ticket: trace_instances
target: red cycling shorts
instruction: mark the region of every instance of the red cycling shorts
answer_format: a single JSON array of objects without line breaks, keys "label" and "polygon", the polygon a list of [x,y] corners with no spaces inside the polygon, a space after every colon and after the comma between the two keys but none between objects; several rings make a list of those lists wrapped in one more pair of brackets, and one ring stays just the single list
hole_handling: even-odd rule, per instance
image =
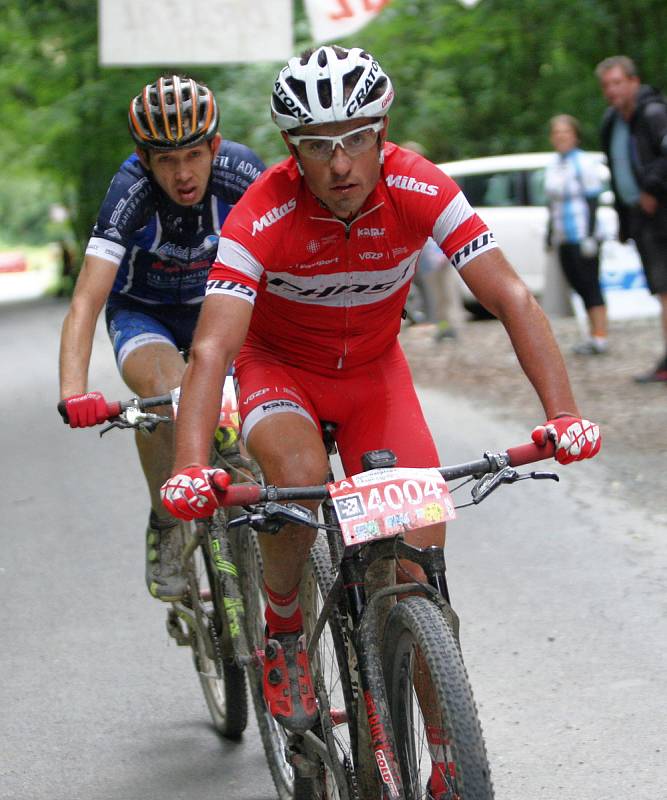
[{"label": "red cycling shorts", "polygon": [[397,341],[383,356],[371,363],[333,375],[322,375],[274,361],[270,354],[246,346],[234,365],[239,392],[239,406],[243,437],[246,441],[255,424],[270,414],[289,412],[300,414],[321,430],[320,421],[336,423],[335,439],[346,475],[362,471],[361,457],[365,451],[387,448],[393,450],[398,459],[397,465],[404,467],[431,467],[440,465],[437,451],[415,392],[408,364]]}]

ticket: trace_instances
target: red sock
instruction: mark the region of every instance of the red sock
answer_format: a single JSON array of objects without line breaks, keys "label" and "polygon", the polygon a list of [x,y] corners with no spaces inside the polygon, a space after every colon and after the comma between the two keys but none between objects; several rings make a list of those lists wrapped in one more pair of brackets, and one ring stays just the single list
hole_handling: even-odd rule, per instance
[{"label": "red sock", "polygon": [[267,596],[267,605],[265,611],[265,618],[269,634],[294,633],[302,630],[302,616],[298,601],[298,586],[286,594],[279,594],[270,589],[265,582],[264,586]]}]

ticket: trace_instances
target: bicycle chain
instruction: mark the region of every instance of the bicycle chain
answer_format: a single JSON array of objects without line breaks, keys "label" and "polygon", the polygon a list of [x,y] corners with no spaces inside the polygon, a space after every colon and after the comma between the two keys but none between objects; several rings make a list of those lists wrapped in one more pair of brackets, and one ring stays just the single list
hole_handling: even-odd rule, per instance
[{"label": "bicycle chain", "polygon": [[214,619],[208,617],[208,633],[214,648],[216,662],[215,665],[216,671],[220,677],[223,669],[223,655],[219,636],[216,630],[215,631]]},{"label": "bicycle chain", "polygon": [[[213,647],[216,672],[221,679],[222,675],[223,654],[220,642],[220,638],[215,629],[214,619],[204,609],[199,590],[197,578],[191,563],[190,570],[188,592],[184,601],[192,610],[198,620],[200,629],[204,629],[202,623],[205,618],[207,624],[205,629]],[[204,655],[208,658],[207,648],[204,642],[203,647]],[[194,635],[197,635],[195,630]]]}]

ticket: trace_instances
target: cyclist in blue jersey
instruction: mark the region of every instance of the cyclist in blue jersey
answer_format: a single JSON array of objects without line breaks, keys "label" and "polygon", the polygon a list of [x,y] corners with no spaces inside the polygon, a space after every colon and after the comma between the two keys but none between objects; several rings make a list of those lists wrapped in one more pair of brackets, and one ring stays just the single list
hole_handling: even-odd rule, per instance
[{"label": "cyclist in blue jersey", "polygon": [[[129,128],[137,148],[114,176],[95,223],[69,309],[63,324],[60,348],[60,395],[65,407],[65,420],[72,428],[95,425],[107,418],[107,404],[101,392],[87,390],[88,372],[96,323],[102,308],[106,303],[106,322],[121,375],[132,392],[142,397],[161,395],[180,385],[185,363],[181,351],[189,348],[203,297],[209,268],[216,256],[219,230],[230,210],[265,167],[255,153],[243,145],[222,139],[218,131],[219,110],[212,91],[192,78],[171,75],[145,86],[129,105]],[[149,436],[137,435],[136,444],[150,493],[151,509],[146,538],[147,548],[146,581],[152,595],[168,602],[181,596],[185,586],[178,555],[172,546],[170,533],[176,524],[160,502],[159,488],[170,474],[172,447],[170,426],[161,426]]]}]

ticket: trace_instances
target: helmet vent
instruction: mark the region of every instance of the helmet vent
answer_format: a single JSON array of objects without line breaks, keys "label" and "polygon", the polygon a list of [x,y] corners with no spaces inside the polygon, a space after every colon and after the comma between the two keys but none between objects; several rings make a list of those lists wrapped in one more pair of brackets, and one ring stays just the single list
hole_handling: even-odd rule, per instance
[{"label": "helmet vent", "polygon": [[364,74],[365,69],[359,65],[345,75],[343,83],[344,85],[344,98],[346,103],[357,84]]},{"label": "helmet vent", "polygon": [[380,78],[372,89],[364,99],[360,106],[363,107],[369,103],[371,103],[380,98],[386,93],[388,87],[387,86],[388,82],[386,78]]},{"label": "helmet vent", "polygon": [[330,108],[332,103],[331,90],[331,84],[329,80],[319,80],[317,83],[317,91],[320,104],[323,108]]},{"label": "helmet vent", "polygon": [[290,76],[286,78],[286,82],[303,107],[308,108],[308,104],[306,86],[305,82]]}]

